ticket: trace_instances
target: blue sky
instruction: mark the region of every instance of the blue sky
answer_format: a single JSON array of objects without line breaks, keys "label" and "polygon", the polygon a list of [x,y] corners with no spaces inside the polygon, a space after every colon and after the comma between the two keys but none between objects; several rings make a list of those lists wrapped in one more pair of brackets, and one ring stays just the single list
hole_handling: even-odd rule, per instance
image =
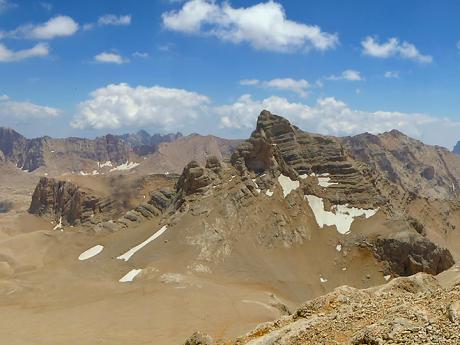
[{"label": "blue sky", "polygon": [[209,133],[227,137],[247,137],[254,127],[258,113],[265,108],[286,117],[305,130],[336,135],[350,135],[365,131],[378,132],[396,128],[428,143],[451,147],[460,137],[460,124],[458,88],[460,80],[460,26],[457,21],[460,5],[457,1],[331,1],[235,1],[225,2],[208,0],[106,1],[36,1],[0,0],[0,125],[13,127],[28,136],[94,136],[109,132],[120,133],[144,128],[153,133],[173,131]]}]

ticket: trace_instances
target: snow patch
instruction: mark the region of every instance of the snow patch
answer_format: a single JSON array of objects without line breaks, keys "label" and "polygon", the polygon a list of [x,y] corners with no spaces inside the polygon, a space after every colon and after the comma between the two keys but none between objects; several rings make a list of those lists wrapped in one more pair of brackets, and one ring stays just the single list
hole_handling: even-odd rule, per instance
[{"label": "snow patch", "polygon": [[321,277],[320,276],[320,281],[321,283],[325,283],[329,280],[328,279]]},{"label": "snow patch", "polygon": [[265,194],[270,197],[273,196],[274,192],[269,190],[270,189],[266,190]]},{"label": "snow patch", "polygon": [[112,162],[110,161],[106,161],[105,163],[101,163],[97,162],[97,164],[99,168],[108,167],[113,167]]},{"label": "snow patch", "polygon": [[130,170],[140,165],[140,163],[131,162],[127,162],[123,164],[122,164],[111,169],[110,168],[110,172],[115,171],[123,171]]},{"label": "snow patch", "polygon": [[391,275],[385,275],[384,278],[386,281],[389,281],[391,277]]},{"label": "snow patch", "polygon": [[331,182],[330,183],[331,179],[330,177],[318,177],[318,185],[322,187],[326,188],[332,185],[336,185],[339,183],[335,182]]},{"label": "snow patch", "polygon": [[91,172],[80,171],[79,174],[83,176],[87,176],[94,175],[92,176],[96,175],[99,175],[99,172],[96,170],[94,170]]},{"label": "snow patch", "polygon": [[335,205],[331,208],[331,212],[324,209],[324,203],[322,198],[312,195],[306,195],[305,198],[308,202],[314,214],[317,223],[320,228],[322,228],[326,225],[330,226],[335,225],[338,232],[342,234],[346,234],[350,231],[351,225],[355,217],[365,216],[366,219],[374,215],[379,209],[364,209],[352,207],[349,207],[348,204],[342,205]]},{"label": "snow patch", "polygon": [[128,282],[132,282],[137,275],[143,270],[141,269],[133,269],[131,270],[118,281],[122,283]]},{"label": "snow patch", "polygon": [[336,250],[339,252],[341,252],[342,248],[342,246],[343,245],[340,244],[336,245]]},{"label": "snow patch", "polygon": [[128,261],[135,253],[141,249],[146,245],[154,240],[160,236],[166,231],[167,227],[168,226],[164,226],[143,242],[127,251],[127,252],[117,257],[117,259]]},{"label": "snow patch", "polygon": [[80,254],[81,255],[77,258],[81,261],[83,261],[91,258],[101,253],[104,248],[102,245],[97,245],[92,247]]},{"label": "snow patch", "polygon": [[283,190],[283,196],[284,198],[288,195],[294,190],[295,190],[300,187],[300,182],[291,180],[291,178],[282,174],[278,177],[278,181],[281,186]]},{"label": "snow patch", "polygon": [[258,185],[255,181],[256,181],[256,179],[252,179],[252,180],[255,185],[256,189],[255,189],[258,194],[260,194],[261,190]]}]

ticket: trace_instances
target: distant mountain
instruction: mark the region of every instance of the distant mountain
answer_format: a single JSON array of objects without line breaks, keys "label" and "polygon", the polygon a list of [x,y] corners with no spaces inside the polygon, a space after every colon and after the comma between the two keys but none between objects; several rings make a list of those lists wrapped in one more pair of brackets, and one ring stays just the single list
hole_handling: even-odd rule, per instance
[{"label": "distant mountain", "polygon": [[455,154],[460,154],[460,141],[458,141],[454,147],[452,152],[457,153]]},{"label": "distant mountain", "polygon": [[159,144],[165,142],[171,142],[176,140],[184,136],[179,132],[175,133],[164,134],[166,135],[158,134],[150,135],[146,130],[140,130],[135,133],[126,134],[119,136],[127,143],[128,143],[135,153],[141,156],[151,154],[157,150]]},{"label": "distant mountain", "polygon": [[[180,173],[184,167],[192,158],[202,162],[208,155],[216,155],[221,159],[229,158],[234,149],[240,142],[239,140],[229,140],[211,136],[203,136],[196,134],[184,136],[180,133],[158,134],[151,135],[144,130],[129,134],[117,135],[110,134],[92,139],[71,137],[67,138],[52,138],[47,136],[29,139],[12,129],[0,127],[0,162],[8,161],[25,171],[35,171],[56,176],[65,173],[99,174],[102,167],[106,170],[110,170],[114,167],[130,162],[137,162],[135,166],[142,165],[138,168],[145,174],[168,171]],[[170,146],[173,142],[178,142]]]},{"label": "distant mountain", "polygon": [[24,170],[33,171],[43,166],[52,166],[78,170],[83,165],[84,161],[94,161],[103,162],[110,161],[117,164],[121,164],[129,160],[130,154],[130,147],[120,138],[110,134],[93,139],[78,138],[72,137],[68,138],[58,139],[47,136],[32,139],[28,139],[12,129],[8,128],[0,128],[0,149],[7,160],[13,163],[18,167]]}]

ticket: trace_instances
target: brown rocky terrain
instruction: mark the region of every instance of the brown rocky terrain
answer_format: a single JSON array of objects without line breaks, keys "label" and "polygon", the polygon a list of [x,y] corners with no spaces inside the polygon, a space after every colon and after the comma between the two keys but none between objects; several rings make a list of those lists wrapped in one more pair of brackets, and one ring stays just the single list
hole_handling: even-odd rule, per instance
[{"label": "brown rocky terrain", "polygon": [[[262,345],[286,333],[290,342],[293,333],[276,331],[299,321],[299,343],[310,337],[325,344],[336,335],[325,330],[336,316],[337,325],[349,329],[337,342],[347,343],[359,335],[357,330],[382,321],[384,331],[378,331],[375,339],[385,339],[391,331],[382,311],[370,318],[359,309],[381,304],[391,308],[401,302],[439,295],[444,306],[456,296],[440,288],[425,274],[406,280],[397,277],[423,272],[434,274],[449,272],[455,276],[460,252],[460,215],[456,191],[449,189],[449,183],[458,183],[457,156],[435,147],[424,145],[397,133],[349,138],[338,138],[304,132],[279,116],[263,111],[250,138],[242,142],[192,135],[159,145],[157,151],[140,159],[139,164],[123,174],[68,174],[42,178],[22,171],[17,179],[30,179],[17,199],[13,200],[13,210],[0,215],[0,261],[4,267],[0,277],[0,312],[8,313],[9,319],[0,323],[0,336],[9,340],[14,332],[17,344],[33,344],[35,338],[48,344],[70,343],[78,334],[80,344],[181,343],[196,329],[208,333],[218,342],[235,338],[260,324],[281,318],[259,334]],[[321,307],[329,297],[320,297],[343,285],[340,301],[349,299],[336,307],[348,310],[347,319],[336,315],[331,305]],[[383,294],[384,288],[372,288],[388,281],[395,286],[427,285],[431,294],[422,289],[410,295],[403,292]],[[306,314],[290,313],[307,300],[320,301],[311,321]],[[420,322],[401,312],[398,316],[412,321],[410,327],[426,327]],[[18,320],[29,332],[18,335]],[[322,330],[314,338],[304,328]],[[399,177],[392,178],[391,170]],[[7,162],[9,168],[19,170]]]},{"label": "brown rocky terrain", "polygon": [[[420,273],[407,278],[398,278],[384,285],[361,290],[346,286],[339,287],[330,293],[305,303],[290,316],[286,316],[275,321],[262,324],[241,338],[224,343],[238,345],[249,344],[253,345],[340,344],[370,344],[374,345],[393,344],[458,344],[460,340],[460,286],[442,287],[435,278],[426,274]],[[188,345],[214,345],[211,337],[196,333],[185,343]]]}]

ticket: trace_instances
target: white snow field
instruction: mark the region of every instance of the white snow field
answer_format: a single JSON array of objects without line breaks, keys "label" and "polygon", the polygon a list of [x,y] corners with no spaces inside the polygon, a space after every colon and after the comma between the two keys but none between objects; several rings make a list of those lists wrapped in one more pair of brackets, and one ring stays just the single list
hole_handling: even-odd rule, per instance
[{"label": "white snow field", "polygon": [[131,170],[141,164],[139,163],[131,162],[127,162],[123,164],[122,164],[111,169],[110,168],[110,172],[115,171],[120,171]]},{"label": "white snow field", "polygon": [[331,208],[331,212],[324,209],[324,203],[322,198],[312,195],[305,195],[305,198],[308,202],[315,216],[316,221],[319,227],[323,228],[324,224],[330,226],[335,225],[338,232],[342,234],[345,234],[349,232],[354,218],[361,216],[365,216],[366,219],[374,215],[379,209],[362,209],[348,206],[347,204],[343,205],[335,205]]},{"label": "white snow field", "polygon": [[291,180],[291,178],[282,174],[278,177],[278,181],[281,186],[283,190],[283,197],[286,198],[286,196],[290,194],[293,190],[295,190],[300,187],[300,182],[296,180],[295,181]]},{"label": "white snow field", "polygon": [[141,269],[133,269],[131,270],[118,281],[122,283],[128,282],[132,282],[137,275],[143,270]]},{"label": "white snow field", "polygon": [[166,231],[167,227],[168,226],[164,226],[143,242],[127,251],[127,252],[117,257],[117,259],[128,261],[135,253],[141,249],[146,245],[154,240],[160,236]]},{"label": "white snow field", "polygon": [[101,253],[104,248],[104,246],[100,245],[96,245],[81,253],[78,259],[81,261],[83,261],[91,258]]}]

